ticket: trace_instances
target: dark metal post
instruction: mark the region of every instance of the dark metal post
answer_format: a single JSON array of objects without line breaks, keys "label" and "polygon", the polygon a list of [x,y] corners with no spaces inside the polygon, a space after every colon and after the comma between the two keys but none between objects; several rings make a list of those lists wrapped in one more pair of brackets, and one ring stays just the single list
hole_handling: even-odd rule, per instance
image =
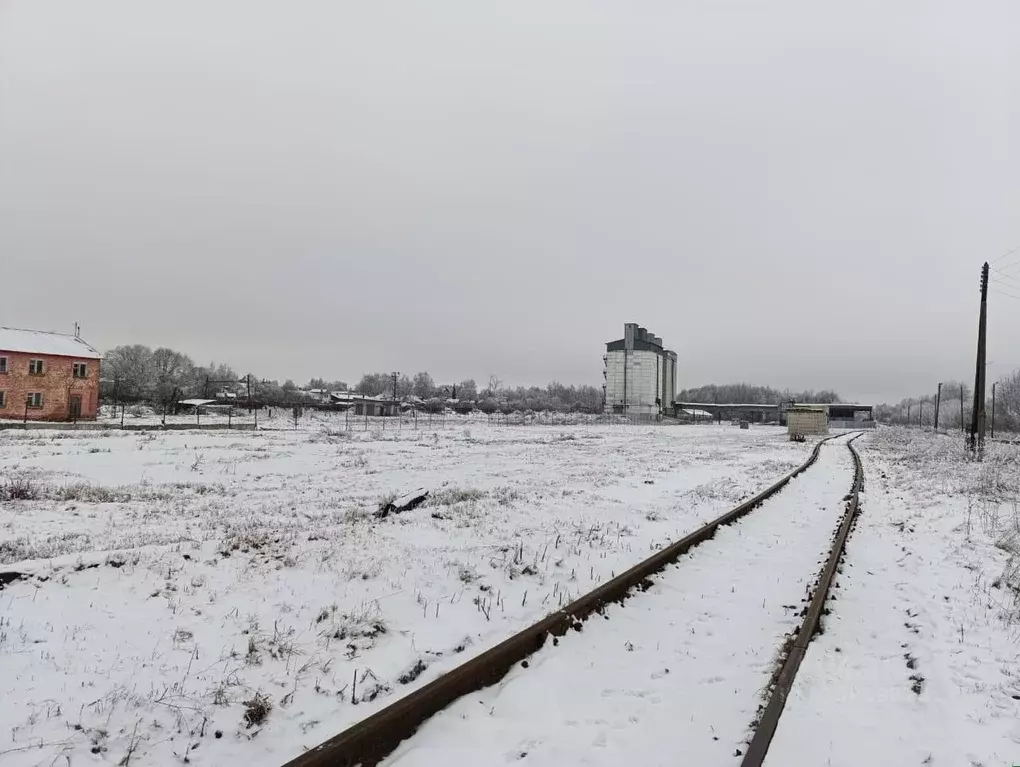
[{"label": "dark metal post", "polygon": [[970,447],[973,453],[983,449],[985,430],[985,395],[987,300],[989,266],[986,261],[982,267],[981,278],[981,299],[979,317],[978,341],[974,395],[970,435]]},{"label": "dark metal post", "polygon": [[935,409],[934,420],[934,431],[937,432],[938,430],[939,413],[940,409],[941,392],[943,383],[939,382],[938,386]]},{"label": "dark metal post", "polygon": [[995,407],[995,399],[997,382],[992,384],[991,395],[992,393],[991,402],[991,409],[990,430],[990,434],[991,438],[994,438],[994,429]]}]

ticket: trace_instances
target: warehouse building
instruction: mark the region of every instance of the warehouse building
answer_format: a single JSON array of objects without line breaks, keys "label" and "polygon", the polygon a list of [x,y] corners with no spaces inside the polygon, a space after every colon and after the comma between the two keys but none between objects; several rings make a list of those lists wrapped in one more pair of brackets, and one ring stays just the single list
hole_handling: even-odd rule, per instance
[{"label": "warehouse building", "polygon": [[607,343],[604,363],[605,413],[644,417],[657,417],[672,413],[676,390],[676,353],[664,348],[662,339],[634,323],[626,323],[624,327],[624,335],[621,339]]}]

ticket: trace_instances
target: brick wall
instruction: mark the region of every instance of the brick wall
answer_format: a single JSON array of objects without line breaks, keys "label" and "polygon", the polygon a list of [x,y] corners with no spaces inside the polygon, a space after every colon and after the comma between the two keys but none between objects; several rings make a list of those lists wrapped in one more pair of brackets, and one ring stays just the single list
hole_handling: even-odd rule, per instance
[{"label": "brick wall", "polygon": [[[27,418],[31,420],[64,421],[70,419],[71,397],[81,396],[81,420],[95,420],[98,409],[98,386],[100,370],[100,360],[44,355],[37,355],[0,350],[0,358],[7,357],[7,373],[0,373],[0,392],[4,392],[4,406],[0,408],[0,419],[21,419],[25,417],[25,405],[28,394],[39,393],[43,394],[43,406],[39,408],[29,408]],[[34,359],[43,359],[43,374],[39,376],[29,374],[29,362]],[[83,379],[73,377],[74,363],[85,363],[87,367],[87,377]]]}]

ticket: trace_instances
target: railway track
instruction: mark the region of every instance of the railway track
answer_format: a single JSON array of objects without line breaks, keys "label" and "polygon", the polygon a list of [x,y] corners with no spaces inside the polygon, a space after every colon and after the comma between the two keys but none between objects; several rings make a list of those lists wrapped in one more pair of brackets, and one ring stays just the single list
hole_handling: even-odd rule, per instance
[{"label": "railway track", "polygon": [[[829,589],[856,514],[863,470],[849,434],[820,441],[804,464],[758,495],[558,611],[293,760],[284,767],[371,767],[385,760],[400,764],[499,763],[529,757],[528,763],[578,763],[577,753],[585,753],[585,764],[659,763],[668,753],[692,764],[731,763],[742,756],[741,767],[759,767],[763,762],[798,667],[820,623]],[[607,622],[576,632],[592,614],[601,614]],[[624,600],[642,591],[640,599]]]}]

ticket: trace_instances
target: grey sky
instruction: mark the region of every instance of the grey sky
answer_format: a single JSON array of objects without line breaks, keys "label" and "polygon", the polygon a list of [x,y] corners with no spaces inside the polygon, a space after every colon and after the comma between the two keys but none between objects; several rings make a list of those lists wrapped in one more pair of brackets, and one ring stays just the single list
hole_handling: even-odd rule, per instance
[{"label": "grey sky", "polygon": [[[1020,242],[1020,4],[1013,2],[716,2],[568,0],[292,1],[0,0],[0,324],[67,331],[80,319],[86,339],[102,348],[130,342],[175,346],[202,362],[217,359],[271,378],[357,377],[367,370],[428,370],[442,381],[499,374],[508,384],[601,383],[603,343],[621,335],[624,321],[643,323],[679,353],[679,386],[744,381],[794,387],[833,387],[858,400],[900,399],[951,377],[972,378],[979,265]],[[1020,364],[1020,300],[992,293],[990,324],[991,379]]]}]

